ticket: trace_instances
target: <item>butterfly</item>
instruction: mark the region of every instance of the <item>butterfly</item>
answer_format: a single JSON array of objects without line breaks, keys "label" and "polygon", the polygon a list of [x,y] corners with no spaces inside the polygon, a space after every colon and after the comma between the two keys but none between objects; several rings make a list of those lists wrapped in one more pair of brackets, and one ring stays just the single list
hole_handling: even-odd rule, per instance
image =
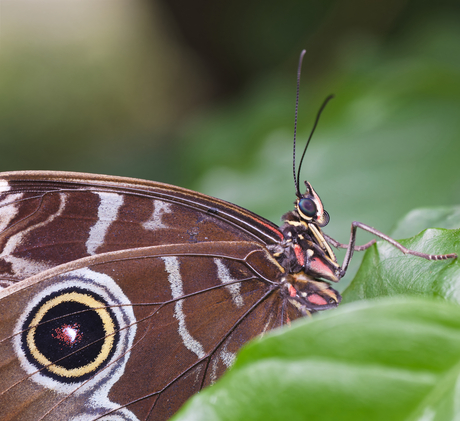
[{"label": "butterfly", "polygon": [[[255,336],[315,312],[336,307],[342,298],[327,281],[337,282],[344,274],[354,251],[371,246],[355,247],[356,228],[362,228],[390,242],[404,252],[435,260],[457,257],[453,254],[432,256],[406,249],[387,236],[361,223],[353,223],[349,245],[340,244],[321,231],[330,219],[318,195],[307,181],[305,193],[299,193],[299,176],[294,173],[296,192],[295,208],[283,216],[281,227],[234,204],[175,186],[136,179],[65,172],[25,171],[0,174],[0,309],[2,316],[0,323],[0,405],[4,419],[39,420],[161,420],[170,418],[190,396],[214,382],[232,363],[239,348]],[[348,248],[344,263],[339,265],[330,245]]]}]

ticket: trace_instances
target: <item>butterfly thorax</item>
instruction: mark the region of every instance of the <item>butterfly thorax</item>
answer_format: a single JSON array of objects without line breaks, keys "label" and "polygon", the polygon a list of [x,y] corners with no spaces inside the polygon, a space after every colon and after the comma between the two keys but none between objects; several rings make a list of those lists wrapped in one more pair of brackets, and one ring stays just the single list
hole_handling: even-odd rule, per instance
[{"label": "butterfly thorax", "polygon": [[281,243],[272,249],[274,256],[287,272],[293,274],[303,271],[309,276],[337,282],[341,276],[341,269],[333,252],[320,229],[329,222],[329,215],[325,210],[319,197],[309,183],[305,182],[307,189],[305,194],[299,195],[296,201],[294,210],[287,213],[282,217],[283,225],[279,228],[284,237]]},{"label": "butterfly thorax", "polygon": [[295,203],[295,209],[285,214],[282,218],[283,223],[279,229],[283,236],[283,240],[275,246],[269,246],[270,251],[287,273],[284,282],[286,293],[290,302],[302,312],[320,310],[336,306],[340,301],[341,297],[325,280],[337,282],[341,277],[341,269],[333,252],[322,232],[321,227],[326,225],[329,220],[329,216],[323,207],[320,199],[309,183],[306,182],[307,190],[305,194],[299,196]]},{"label": "butterfly thorax", "polygon": [[305,222],[299,217],[298,212],[294,210],[284,215],[283,218],[284,222],[280,229],[285,239],[280,244],[282,251],[277,258],[280,264],[285,268],[288,273],[296,273],[302,270],[315,278],[321,278],[336,282],[340,279],[340,269],[335,256],[325,239],[320,228]]}]

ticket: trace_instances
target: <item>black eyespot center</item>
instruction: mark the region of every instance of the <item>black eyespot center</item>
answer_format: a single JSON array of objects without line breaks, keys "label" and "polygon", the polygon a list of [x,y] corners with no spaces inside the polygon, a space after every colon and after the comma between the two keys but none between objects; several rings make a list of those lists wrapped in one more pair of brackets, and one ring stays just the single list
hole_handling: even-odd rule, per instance
[{"label": "black eyespot center", "polygon": [[33,308],[23,324],[22,341],[22,348],[29,362],[40,370],[42,374],[62,383],[73,383],[87,380],[108,364],[114,353],[119,339],[119,327],[118,322],[110,306],[103,297],[91,291],[76,287],[72,287],[56,291],[46,296]]},{"label": "black eyespot center", "polygon": [[298,203],[298,207],[301,213],[306,216],[310,218],[314,217],[317,213],[317,209],[316,205],[312,199],[308,198],[301,198]]}]

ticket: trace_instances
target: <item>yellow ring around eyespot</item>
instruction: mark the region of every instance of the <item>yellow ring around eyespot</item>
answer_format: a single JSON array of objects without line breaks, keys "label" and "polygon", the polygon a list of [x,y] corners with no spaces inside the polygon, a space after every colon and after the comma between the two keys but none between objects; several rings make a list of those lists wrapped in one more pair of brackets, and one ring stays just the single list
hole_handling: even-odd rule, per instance
[{"label": "yellow ring around eyespot", "polygon": [[[108,357],[113,346],[115,330],[115,325],[111,316],[107,310],[105,304],[86,294],[75,292],[63,294],[48,301],[41,307],[29,325],[30,329],[27,335],[27,343],[30,352],[39,364],[43,365],[51,372],[59,376],[71,378],[74,377],[80,377],[97,369]],[[96,359],[92,362],[82,367],[71,369],[66,369],[56,364],[49,360],[37,349],[34,339],[36,327],[50,309],[64,302],[70,301],[80,303],[92,308],[99,316],[103,324],[105,335],[103,345]]]}]

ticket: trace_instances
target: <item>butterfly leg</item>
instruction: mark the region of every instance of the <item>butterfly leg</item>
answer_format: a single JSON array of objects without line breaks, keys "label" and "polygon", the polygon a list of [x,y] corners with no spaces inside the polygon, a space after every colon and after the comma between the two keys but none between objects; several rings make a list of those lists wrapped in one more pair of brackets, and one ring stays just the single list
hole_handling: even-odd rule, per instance
[{"label": "butterfly leg", "polygon": [[[324,238],[328,241],[327,242],[334,246],[334,247],[339,248],[348,249],[349,245],[347,244],[343,244],[339,242],[331,237],[323,233]],[[374,239],[363,245],[354,247],[354,251],[361,251],[365,250],[370,247],[377,242],[376,241],[375,239]]]},{"label": "butterfly leg", "polygon": [[350,240],[344,260],[342,267],[342,271],[341,276],[345,276],[344,275],[355,250],[356,234],[357,228],[360,228],[388,242],[405,254],[408,254],[424,258],[428,260],[441,260],[457,258],[457,254],[453,253],[450,254],[436,255],[427,254],[412,250],[406,248],[392,238],[386,235],[372,227],[360,222],[354,221],[352,224]]}]

